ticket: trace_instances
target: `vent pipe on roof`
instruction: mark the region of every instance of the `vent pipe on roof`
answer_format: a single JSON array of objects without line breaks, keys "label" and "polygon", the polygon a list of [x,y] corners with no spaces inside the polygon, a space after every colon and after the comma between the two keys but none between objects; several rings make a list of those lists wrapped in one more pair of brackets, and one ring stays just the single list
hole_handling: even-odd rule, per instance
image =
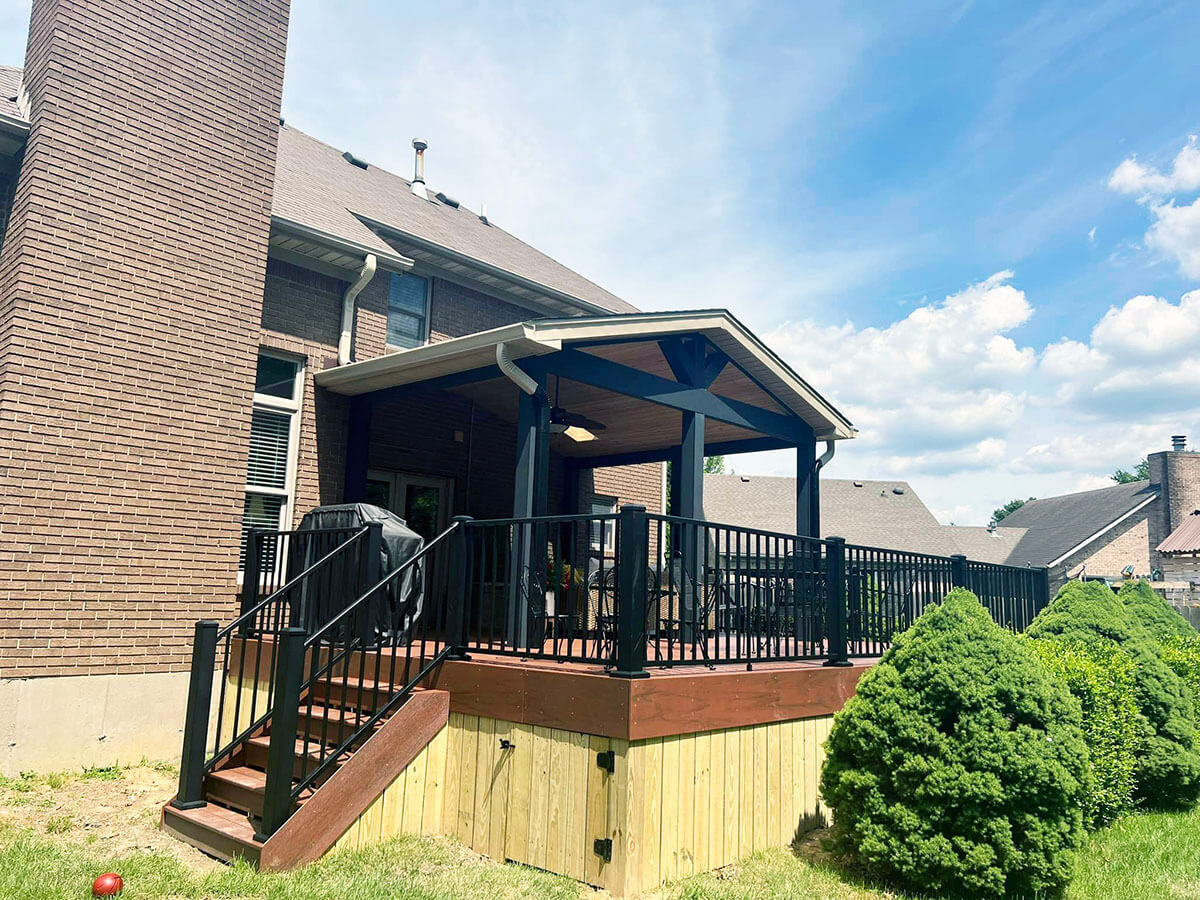
[{"label": "vent pipe on roof", "polygon": [[341,329],[338,346],[338,365],[345,365],[351,361],[352,338],[354,319],[355,301],[359,293],[364,289],[374,276],[377,266],[377,257],[373,254],[367,254],[362,268],[355,282],[347,288],[344,294],[341,322]]},{"label": "vent pipe on roof", "polygon": [[411,186],[413,194],[423,199],[428,199],[425,185],[424,170],[424,152],[428,146],[426,141],[419,139],[413,139],[412,144],[415,151],[415,162],[414,177]]},{"label": "vent pipe on roof", "polygon": [[1186,435],[1172,435],[1171,439],[1173,452],[1182,452],[1186,450]]}]

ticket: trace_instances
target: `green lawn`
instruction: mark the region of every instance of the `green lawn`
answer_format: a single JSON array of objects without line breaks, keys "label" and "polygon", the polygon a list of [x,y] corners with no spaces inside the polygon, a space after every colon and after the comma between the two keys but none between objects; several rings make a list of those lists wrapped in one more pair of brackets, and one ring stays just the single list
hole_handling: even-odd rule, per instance
[{"label": "green lawn", "polygon": [[[594,900],[608,896],[564,878],[523,867],[493,863],[448,839],[404,839],[367,851],[337,854],[295,873],[261,874],[247,866],[221,867],[157,830],[158,809],[173,791],[176,774],[169,766],[144,765],[0,779],[0,900],[87,900],[92,879],[103,871],[118,871],[126,881],[125,900],[396,900],[463,900],[519,898]],[[1186,814],[1134,816],[1096,835],[1080,858],[1074,881],[1064,900],[1182,900],[1200,897],[1200,811]],[[655,900],[880,900],[902,896],[862,884],[824,860],[817,841],[809,839],[798,853],[782,850],[761,854],[723,872],[697,876],[649,895]]]},{"label": "green lawn", "polygon": [[[265,898],[269,900],[348,900],[474,898],[586,898],[598,895],[568,880],[522,867],[485,862],[450,840],[402,839],[368,851],[337,854],[303,870],[285,874],[261,874],[244,865],[200,874],[169,854],[138,851],[114,858],[97,854],[92,847],[64,841],[28,828],[0,829],[0,896],[34,900],[71,900],[88,897],[91,879],[101,871],[114,870],[125,876],[127,900],[166,900],[170,898]],[[1200,813],[1135,816],[1097,835],[1082,858],[1067,900],[1158,900],[1200,897]],[[825,864],[805,862],[786,850],[761,854],[727,872],[698,876],[658,892],[657,900],[768,900],[772,898],[822,898],[829,900],[878,900],[899,895],[866,887]]]}]

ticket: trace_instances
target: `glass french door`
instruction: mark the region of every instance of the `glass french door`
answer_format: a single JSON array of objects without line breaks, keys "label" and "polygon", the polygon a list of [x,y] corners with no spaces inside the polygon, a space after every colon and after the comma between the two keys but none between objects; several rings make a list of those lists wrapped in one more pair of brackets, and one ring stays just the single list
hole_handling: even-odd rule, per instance
[{"label": "glass french door", "polygon": [[368,473],[367,488],[367,502],[388,509],[403,518],[408,526],[428,541],[445,529],[449,522],[452,497],[452,483],[450,479],[399,472],[373,471]]}]

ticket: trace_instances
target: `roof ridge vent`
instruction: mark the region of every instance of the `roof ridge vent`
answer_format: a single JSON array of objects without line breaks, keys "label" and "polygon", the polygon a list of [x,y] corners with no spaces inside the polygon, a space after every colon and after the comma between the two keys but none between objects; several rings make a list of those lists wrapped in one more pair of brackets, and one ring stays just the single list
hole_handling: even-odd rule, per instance
[{"label": "roof ridge vent", "polygon": [[342,155],[347,162],[354,166],[364,170],[368,169],[368,163],[364,160],[356,156],[349,151],[345,151]]},{"label": "roof ridge vent", "polygon": [[435,194],[436,198],[444,204],[457,209],[460,205],[459,201],[440,191]]}]

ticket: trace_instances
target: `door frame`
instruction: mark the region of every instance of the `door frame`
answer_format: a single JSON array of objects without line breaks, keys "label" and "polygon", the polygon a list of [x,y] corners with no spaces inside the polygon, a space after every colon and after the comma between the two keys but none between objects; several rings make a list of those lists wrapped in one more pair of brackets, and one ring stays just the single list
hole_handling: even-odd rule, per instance
[{"label": "door frame", "polygon": [[445,530],[452,516],[454,497],[454,478],[446,476],[426,475],[406,471],[373,468],[368,470],[367,480],[388,481],[388,508],[399,515],[404,506],[403,502],[408,486],[430,487],[442,490],[444,503],[440,509],[435,534]]}]

